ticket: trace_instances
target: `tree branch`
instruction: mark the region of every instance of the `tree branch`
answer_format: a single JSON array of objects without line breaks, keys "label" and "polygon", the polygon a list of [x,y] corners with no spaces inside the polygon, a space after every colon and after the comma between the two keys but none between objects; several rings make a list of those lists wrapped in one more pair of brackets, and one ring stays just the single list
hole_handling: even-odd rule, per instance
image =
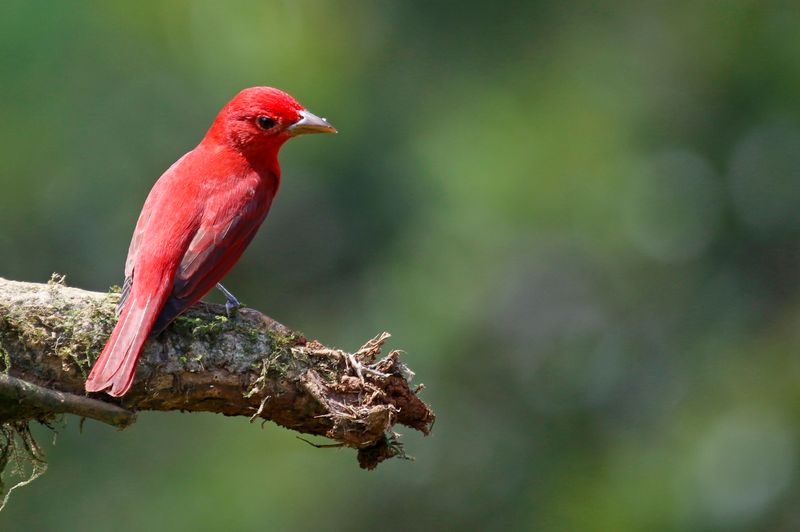
[{"label": "tree branch", "polygon": [[[123,427],[135,422],[135,411],[146,410],[206,411],[269,420],[302,433],[325,436],[357,450],[360,465],[372,469],[382,460],[403,453],[392,427],[398,423],[428,434],[435,416],[408,385],[412,373],[400,360],[397,350],[377,361],[388,333],[372,339],[352,355],[308,339],[252,309],[241,309],[228,319],[223,306],[199,303],[176,320],[166,331],[145,345],[132,389],[119,400],[103,394],[86,395],[82,384],[115,324],[114,308],[119,294],[103,294],[67,287],[57,279],[47,284],[25,283],[0,279],[0,367],[6,375],[0,378],[0,423],[46,418],[58,413],[71,413]],[[355,371],[354,365],[364,364],[364,371]]]}]

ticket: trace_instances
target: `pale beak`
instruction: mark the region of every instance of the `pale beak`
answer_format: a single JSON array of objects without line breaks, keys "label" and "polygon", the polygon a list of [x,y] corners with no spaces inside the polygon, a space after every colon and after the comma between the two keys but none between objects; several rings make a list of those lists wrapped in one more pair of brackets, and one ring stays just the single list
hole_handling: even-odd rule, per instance
[{"label": "pale beak", "polygon": [[303,110],[299,112],[301,119],[286,128],[286,130],[290,136],[294,136],[302,134],[313,133],[335,133],[338,131],[325,119],[317,116],[306,110]]}]

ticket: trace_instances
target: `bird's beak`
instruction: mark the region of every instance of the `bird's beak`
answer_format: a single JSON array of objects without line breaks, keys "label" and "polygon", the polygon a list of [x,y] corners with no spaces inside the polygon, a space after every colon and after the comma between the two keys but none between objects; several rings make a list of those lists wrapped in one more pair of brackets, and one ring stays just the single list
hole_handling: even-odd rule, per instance
[{"label": "bird's beak", "polygon": [[299,112],[301,119],[286,128],[286,130],[290,136],[294,136],[302,134],[313,133],[335,133],[338,131],[326,120],[313,114],[306,110],[303,110]]}]

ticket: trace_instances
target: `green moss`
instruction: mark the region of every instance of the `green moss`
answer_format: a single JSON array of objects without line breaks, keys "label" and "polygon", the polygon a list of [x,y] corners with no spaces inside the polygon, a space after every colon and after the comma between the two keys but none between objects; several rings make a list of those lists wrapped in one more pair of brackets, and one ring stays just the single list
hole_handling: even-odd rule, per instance
[{"label": "green moss", "polygon": [[222,314],[218,314],[211,317],[189,313],[188,315],[182,315],[175,319],[170,328],[181,336],[193,338],[207,342],[212,346],[226,333],[234,333],[245,340],[241,343],[241,348],[245,355],[253,356],[261,349],[260,340],[265,332],[257,326],[250,324],[246,319],[240,319],[235,316],[229,317]]},{"label": "green moss", "polygon": [[0,373],[6,374],[7,376],[11,368],[11,359],[10,355],[8,351],[4,346],[2,342],[3,340],[1,335],[0,337]]},{"label": "green moss", "polygon": [[228,329],[227,325],[229,321],[228,317],[221,315],[215,315],[212,320],[207,320],[202,317],[190,316],[180,316],[176,318],[172,325],[173,329],[182,334],[189,335],[194,338],[208,341],[212,343],[218,340],[221,334]]},{"label": "green moss", "polygon": [[233,330],[246,338],[248,341],[242,344],[242,349],[245,355],[250,356],[255,355],[259,347],[258,343],[259,337],[264,332],[256,327],[250,325],[242,320],[234,320]]},{"label": "green moss", "polygon": [[86,307],[65,309],[61,322],[56,326],[57,338],[54,347],[55,353],[61,358],[72,363],[81,373],[85,377],[94,361],[102,349],[116,322],[115,316],[110,307],[111,300],[107,299],[102,301],[93,301]]},{"label": "green moss", "polygon": [[[269,330],[267,334],[270,348],[270,355],[252,363],[252,368],[258,375],[244,393],[244,397],[248,398],[262,393],[264,384],[268,380],[270,374],[287,376],[296,371],[305,370],[309,365],[308,357],[303,351],[293,352],[292,347],[298,345],[299,336],[293,334],[283,335]],[[252,337],[254,345],[260,334],[265,334],[263,330],[252,328]]]},{"label": "green moss", "polygon": [[297,361],[290,350],[280,344],[274,341],[274,337],[270,335],[271,354],[269,367],[282,374],[286,374],[297,367]]},{"label": "green moss", "polygon": [[276,333],[270,332],[270,343],[273,351],[283,350],[287,350],[289,349],[298,343],[299,336],[295,335],[296,334],[283,335]]},{"label": "green moss", "polygon": [[[51,303],[56,312],[49,308],[43,309],[38,314],[34,308],[26,308],[24,313],[13,308],[1,308],[0,312],[4,325],[5,339],[9,342],[17,341],[29,348],[50,350],[86,377],[91,366],[109,335],[116,321],[112,308],[111,298],[92,300],[87,306],[72,307],[65,302],[58,290],[52,290],[50,295],[53,299]],[[60,285],[56,280],[51,286],[56,287]]]}]

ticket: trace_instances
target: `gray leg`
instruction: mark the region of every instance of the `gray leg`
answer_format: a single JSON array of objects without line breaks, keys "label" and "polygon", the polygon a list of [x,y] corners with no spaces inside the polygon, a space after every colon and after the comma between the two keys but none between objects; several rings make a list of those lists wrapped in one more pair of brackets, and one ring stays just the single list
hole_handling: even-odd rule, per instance
[{"label": "gray leg", "polygon": [[226,308],[226,312],[230,317],[231,311],[232,311],[242,306],[238,299],[219,282],[216,287],[222,292],[226,299],[225,308]]}]

